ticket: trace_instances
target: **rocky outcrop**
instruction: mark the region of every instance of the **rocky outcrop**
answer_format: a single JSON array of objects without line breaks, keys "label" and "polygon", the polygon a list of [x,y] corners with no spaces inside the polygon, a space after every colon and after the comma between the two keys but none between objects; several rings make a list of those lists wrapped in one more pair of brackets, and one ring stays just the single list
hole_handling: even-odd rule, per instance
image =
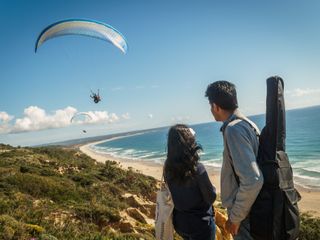
[{"label": "rocky outcrop", "polygon": [[111,224],[108,231],[112,231],[124,233],[144,233],[148,232],[152,235],[154,225],[155,203],[148,200],[142,198],[134,194],[127,193],[122,196],[123,199],[130,207],[120,212],[121,221]]}]

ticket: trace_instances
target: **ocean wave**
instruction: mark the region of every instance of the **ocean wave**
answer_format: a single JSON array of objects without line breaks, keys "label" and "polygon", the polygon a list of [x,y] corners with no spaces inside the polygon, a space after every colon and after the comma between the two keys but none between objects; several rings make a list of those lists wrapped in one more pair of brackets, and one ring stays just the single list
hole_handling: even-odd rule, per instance
[{"label": "ocean wave", "polygon": [[301,186],[305,188],[314,189],[319,189],[320,187],[320,178],[313,177],[299,174],[295,173],[294,174],[294,181],[296,184]]},{"label": "ocean wave", "polygon": [[203,163],[204,165],[212,167],[219,168],[219,170],[222,166],[222,164],[220,163],[208,163],[207,162]]},{"label": "ocean wave", "polygon": [[104,155],[102,154],[110,155],[114,157],[117,157],[119,153],[122,149],[118,149],[112,148],[113,149],[109,148],[111,149],[102,148],[98,148],[94,147],[96,148],[91,148],[91,150],[93,150],[95,152]]},{"label": "ocean wave", "polygon": [[291,160],[291,164],[293,168],[299,168],[316,167],[320,167],[320,160],[316,159],[307,159],[309,160],[301,161],[302,160],[298,161],[299,160],[292,162]]},{"label": "ocean wave", "polygon": [[162,163],[164,158],[165,158],[165,153],[163,152],[155,151],[139,150],[131,148],[128,149],[111,147],[93,146],[90,148],[97,153],[102,154],[110,155],[113,157],[125,159],[130,160],[135,160],[135,161],[139,160],[143,160],[154,161],[158,163]]},{"label": "ocean wave", "polygon": [[151,153],[145,150],[128,149],[112,147],[103,147],[95,146],[91,148],[92,150],[106,153],[107,154],[116,154],[130,156],[144,156],[144,154],[148,154]]},{"label": "ocean wave", "polygon": [[201,161],[204,165],[213,167],[217,168],[221,168],[222,166],[222,159],[218,158],[214,159],[211,158],[211,159]]},{"label": "ocean wave", "polygon": [[143,155],[140,157],[144,159],[148,158],[152,159],[161,157],[162,158],[166,156],[165,154],[160,154],[157,152],[151,152],[148,154]]},{"label": "ocean wave", "polygon": [[315,189],[319,189],[319,187],[317,186],[309,186],[299,182],[295,182],[296,185],[300,186],[305,189],[311,189],[309,190]]},{"label": "ocean wave", "polygon": [[297,175],[311,178],[318,179],[320,183],[320,171],[317,171],[317,168],[297,168],[293,169],[294,176],[295,175]]},{"label": "ocean wave", "polygon": [[315,181],[320,181],[320,179],[315,177],[308,176],[299,174],[294,174],[295,179],[296,178],[308,180]]},{"label": "ocean wave", "polygon": [[319,175],[320,178],[320,169],[318,168],[301,168],[301,170],[314,174]]},{"label": "ocean wave", "polygon": [[129,155],[137,153],[138,152],[134,149],[126,149],[121,152],[119,153],[125,155]]},{"label": "ocean wave", "polygon": [[123,148],[107,147],[98,146],[94,145],[95,146],[91,146],[91,149],[95,150],[106,151],[106,152],[113,151],[119,151],[123,150]]},{"label": "ocean wave", "polygon": [[117,154],[113,152],[109,151],[109,152],[97,150],[98,149],[94,149],[93,151],[98,154],[105,155],[109,155],[113,157],[117,157]]}]

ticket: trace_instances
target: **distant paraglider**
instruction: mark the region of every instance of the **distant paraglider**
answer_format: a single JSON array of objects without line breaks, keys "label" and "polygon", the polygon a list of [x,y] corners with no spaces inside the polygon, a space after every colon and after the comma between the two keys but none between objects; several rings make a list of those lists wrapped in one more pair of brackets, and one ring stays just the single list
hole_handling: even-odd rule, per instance
[{"label": "distant paraglider", "polygon": [[101,98],[99,94],[99,88],[97,93],[94,93],[91,89],[91,94],[90,96],[93,100],[95,104],[96,102],[96,104],[100,102],[101,100]]},{"label": "distant paraglider", "polygon": [[[89,120],[89,121],[92,120],[92,116],[87,112],[78,112],[77,114],[76,112],[70,120],[71,123],[75,122],[79,123],[81,122],[85,122]],[[82,131],[83,133],[87,133],[87,131],[83,129]]]},{"label": "distant paraglider", "polygon": [[77,114],[76,112],[70,120],[71,124],[72,123],[79,117],[79,118],[81,122],[81,119],[84,119],[82,118],[80,118],[80,116],[84,116],[86,118],[83,120],[92,120],[92,117],[89,113],[85,112],[78,112]]},{"label": "distant paraglider", "polygon": [[69,35],[81,35],[100,39],[111,43],[119,49],[125,54],[127,51],[127,43],[123,35],[117,30],[111,26],[104,23],[91,20],[79,19],[70,19],[66,20],[59,21],[50,25],[43,30],[38,37],[35,46],[35,52],[37,52],[37,49],[46,41],[50,39],[62,36]]}]

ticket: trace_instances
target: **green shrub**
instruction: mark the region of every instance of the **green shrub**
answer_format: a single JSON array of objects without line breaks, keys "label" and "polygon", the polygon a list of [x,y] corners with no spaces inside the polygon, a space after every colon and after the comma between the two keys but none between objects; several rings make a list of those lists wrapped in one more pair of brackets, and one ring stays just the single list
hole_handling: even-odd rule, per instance
[{"label": "green shrub", "polygon": [[105,177],[105,181],[109,181],[122,188],[129,192],[137,193],[143,196],[150,197],[150,193],[151,194],[156,191],[156,181],[154,178],[146,176],[140,173],[135,172],[131,169],[126,171],[122,169],[114,162],[110,161],[106,161],[104,168],[100,169],[100,175]]},{"label": "green shrub", "polygon": [[301,240],[313,240],[320,239],[320,218],[313,217],[309,214],[308,213],[304,213],[302,214],[301,215],[301,222],[299,238]]},{"label": "green shrub", "polygon": [[118,210],[113,208],[107,207],[103,205],[97,204],[86,204],[88,205],[84,205],[75,207],[75,212],[78,218],[82,221],[92,222],[93,223],[99,226],[103,226],[109,223],[116,222],[117,222],[121,219]]},{"label": "green shrub", "polygon": [[30,167],[26,166],[20,166],[20,172],[23,173],[32,172]]},{"label": "green shrub", "polygon": [[70,178],[74,181],[78,183],[83,187],[87,187],[91,185],[95,182],[95,179],[92,175],[88,174],[75,174],[77,175],[72,175]]},{"label": "green shrub", "polygon": [[71,182],[66,180],[62,181],[61,179],[57,178],[52,178],[39,176],[32,174],[26,173],[24,174],[18,173],[14,175],[7,178],[6,181],[21,192],[29,194],[36,198],[47,197],[55,201],[62,202],[70,200],[79,201],[83,198],[81,189],[77,189],[75,185]]},{"label": "green shrub", "polygon": [[27,239],[27,237],[31,237],[25,225],[25,224],[22,223],[18,221],[12,217],[7,215],[0,215],[0,239],[4,239],[8,240],[15,239]]},{"label": "green shrub", "polygon": [[45,168],[41,170],[40,171],[40,175],[43,176],[57,176],[57,173],[54,171],[50,169]]}]

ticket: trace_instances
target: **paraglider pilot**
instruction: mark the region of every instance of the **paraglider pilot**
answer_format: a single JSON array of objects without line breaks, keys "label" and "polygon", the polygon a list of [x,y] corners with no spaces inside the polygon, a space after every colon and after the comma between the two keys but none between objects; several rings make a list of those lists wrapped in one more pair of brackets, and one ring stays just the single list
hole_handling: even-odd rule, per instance
[{"label": "paraglider pilot", "polygon": [[98,88],[98,93],[95,93],[91,91],[91,95],[89,96],[95,101],[93,102],[97,103],[101,101],[101,98],[99,94],[99,90]]}]

